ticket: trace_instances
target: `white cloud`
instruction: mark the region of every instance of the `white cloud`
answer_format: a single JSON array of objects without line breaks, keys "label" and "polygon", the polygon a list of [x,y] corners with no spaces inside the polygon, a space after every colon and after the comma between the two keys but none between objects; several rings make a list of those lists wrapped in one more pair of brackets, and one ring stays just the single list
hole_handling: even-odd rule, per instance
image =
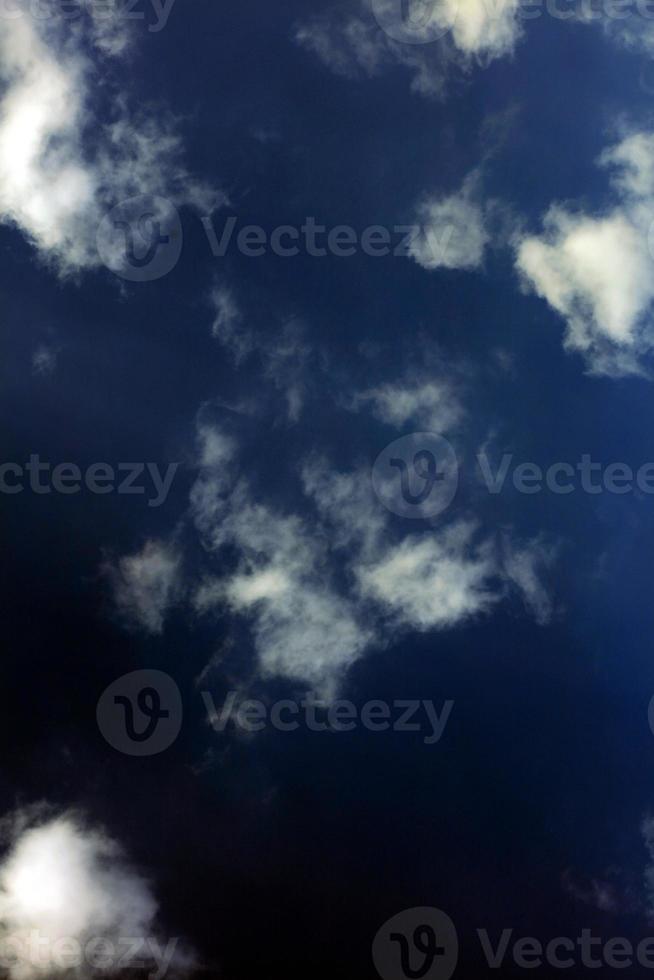
[{"label": "white cloud", "polygon": [[213,522],[207,521],[207,511],[194,511],[213,551],[237,547],[238,565],[232,574],[206,580],[196,595],[195,606],[201,613],[220,606],[251,618],[260,671],[264,677],[281,676],[311,684],[328,694],[333,692],[345,669],[360,656],[370,640],[370,632],[358,622],[354,607],[331,586],[325,542],[300,517],[282,515],[268,506],[254,502],[246,485],[242,483],[225,496],[223,484],[216,485],[212,495],[208,489],[212,481],[205,476],[202,500],[222,498],[223,507],[212,511]]},{"label": "white cloud", "polygon": [[450,24],[454,43],[461,52],[470,56],[476,56],[486,63],[497,58],[511,54],[522,34],[522,29],[518,18],[520,5],[519,0],[445,0],[446,22]]},{"label": "white cloud", "polygon": [[335,472],[326,460],[314,459],[303,469],[304,490],[314,500],[325,526],[324,534],[336,547],[347,548],[346,565],[353,585],[352,594],[367,607],[370,601],[377,607],[375,615],[400,627],[419,630],[451,628],[461,624],[471,617],[487,612],[504,597],[509,585],[518,583],[527,607],[543,623],[549,610],[548,594],[539,574],[549,555],[543,544],[515,546],[508,534],[503,542],[482,529],[474,520],[458,516],[446,524],[423,526],[419,532],[400,537],[389,526],[387,514],[373,495],[368,474],[364,470],[346,474]]},{"label": "white cloud", "polygon": [[421,230],[411,243],[409,254],[419,264],[430,271],[441,267],[448,268],[473,269],[482,266],[485,250],[491,239],[488,208],[478,200],[477,188],[479,175],[476,171],[467,177],[458,193],[443,197],[432,196],[425,199],[418,208],[418,222]]},{"label": "white cloud", "polygon": [[557,555],[556,548],[539,539],[523,544],[516,543],[507,535],[504,541],[504,567],[507,577],[517,588],[526,606],[532,613],[537,623],[544,625],[550,622],[553,614],[553,606],[551,596],[544,582],[544,575],[552,566]]},{"label": "white cloud", "polygon": [[654,135],[636,132],[609,149],[600,158],[600,165],[613,169],[612,184],[615,202],[607,211],[594,216],[554,204],[545,215],[543,233],[539,236],[523,236],[517,244],[517,267],[526,282],[567,321],[565,347],[582,353],[593,373],[616,375],[640,371],[640,358],[652,345],[652,305],[654,301],[654,262],[648,239],[654,206]]},{"label": "white cloud", "polygon": [[[116,93],[111,108],[113,121],[103,126],[93,117],[93,103],[100,76],[108,84],[107,54],[122,52],[124,19],[107,20],[86,34],[80,25],[58,24],[55,16],[37,21],[23,9],[18,17],[1,19],[0,33],[0,221],[15,224],[46,259],[63,275],[101,265],[96,246],[96,233],[102,217],[112,206],[135,195],[161,195],[175,205],[190,203],[209,211],[217,201],[215,193],[187,176],[180,163],[181,144],[173,124],[155,116],[131,111],[124,94]],[[93,65],[88,54],[93,51],[101,64]]]},{"label": "white cloud", "polygon": [[[0,866],[0,943],[6,955],[10,980],[47,980],[55,976],[73,976],[84,980],[98,974],[86,944],[101,939],[114,946],[113,954],[104,947],[111,976],[123,971],[117,964],[128,948],[125,942],[131,939],[154,940],[158,952],[164,952],[158,940],[155,919],[158,910],[148,882],[130,867],[120,846],[101,831],[88,828],[76,814],[46,815],[36,812],[18,812],[5,824],[9,829],[9,849]],[[175,973],[191,964],[191,957],[165,943],[166,952]],[[152,968],[155,950],[148,942],[138,953],[142,958],[147,951],[146,963]],[[34,934],[40,939],[35,948]]]},{"label": "white cloud", "polygon": [[491,544],[488,540],[474,544],[475,525],[465,521],[457,521],[448,527],[406,537],[399,544],[388,546],[376,562],[358,565],[357,575],[363,595],[372,598],[404,625],[421,631],[456,626],[474,615],[489,609],[499,597],[491,579],[497,572]]},{"label": "white cloud", "polygon": [[[515,587],[540,623],[549,617],[550,603],[540,575],[549,553],[539,542],[523,546],[484,528],[478,521],[456,513],[438,523],[398,524],[374,495],[368,466],[338,473],[325,458],[313,454],[300,463],[300,493],[290,508],[275,502],[276,486],[266,489],[255,473],[243,475],[238,461],[242,452],[235,438],[203,419],[198,432],[198,477],[191,493],[190,517],[200,535],[208,563],[195,588],[188,586],[196,613],[244,618],[250,625],[259,675],[265,678],[280,677],[321,690],[325,697],[334,696],[348,668],[375,644],[391,641],[404,631],[453,628],[491,610]],[[146,586],[151,577],[141,571],[154,557],[148,553],[121,561],[122,605],[159,629],[168,600]],[[367,400],[398,424],[422,412],[442,418],[443,407],[429,386],[386,391],[382,384],[381,395]],[[453,425],[461,406],[452,396],[448,411]],[[248,455],[249,466],[258,457]]]},{"label": "white cloud", "polygon": [[439,44],[439,55],[435,56],[433,51],[426,52],[422,48],[395,42],[385,34],[372,18],[366,19],[356,16],[351,16],[343,20],[334,15],[304,21],[296,30],[294,36],[296,43],[315,54],[332,72],[345,78],[374,77],[398,63],[406,68],[412,76],[411,85],[412,90],[424,96],[438,98],[443,96],[446,84],[447,65],[451,59],[443,46]]},{"label": "white cloud", "polygon": [[166,615],[179,597],[181,581],[181,558],[173,546],[160,541],[147,541],[141,551],[133,555],[121,558],[116,564],[106,564],[103,570],[112,585],[114,602],[119,615],[129,624],[153,634],[161,633]]},{"label": "white cloud", "polygon": [[[370,0],[361,0],[362,13],[343,17],[336,12],[304,21],[295,29],[295,42],[311,51],[336,74],[346,77],[373,77],[398,64],[406,68],[412,75],[411,89],[424,96],[441,97],[445,91],[448,68],[454,61],[462,70],[469,70],[474,63],[486,64],[513,51],[522,33],[518,16],[520,0],[444,0],[437,4],[429,4],[429,17],[424,18],[424,27],[416,26],[418,19],[414,19],[410,42],[403,38],[404,13],[401,0],[375,0],[374,7],[378,20],[372,13]],[[384,31],[380,23],[391,24],[391,31]]]},{"label": "white cloud", "polygon": [[338,551],[353,548],[361,554],[371,555],[377,552],[379,541],[385,533],[387,515],[372,495],[370,475],[362,469],[341,474],[331,466],[326,458],[316,455],[306,460],[301,471],[303,489],[306,496],[313,500],[326,527],[326,531],[332,548]]},{"label": "white cloud", "polygon": [[401,430],[410,423],[425,430],[441,434],[449,432],[460,422],[464,414],[459,397],[453,385],[442,378],[428,378],[424,376],[409,375],[399,381],[386,383],[357,394],[353,400],[354,407],[358,408],[362,405],[369,405],[374,416],[389,425]]}]

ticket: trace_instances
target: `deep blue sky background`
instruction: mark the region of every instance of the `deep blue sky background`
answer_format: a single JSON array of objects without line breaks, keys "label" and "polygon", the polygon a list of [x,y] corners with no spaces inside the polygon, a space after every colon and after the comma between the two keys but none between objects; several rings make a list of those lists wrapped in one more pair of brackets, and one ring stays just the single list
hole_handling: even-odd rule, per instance
[{"label": "deep blue sky background", "polygon": [[[487,504],[487,517],[526,534],[545,531],[565,541],[552,583],[560,613],[552,625],[540,628],[510,604],[479,624],[435,635],[411,635],[355,665],[343,694],[354,699],[417,697],[456,701],[449,730],[436,748],[408,736],[267,733],[252,743],[228,745],[207,731],[194,680],[221,642],[223,626],[176,617],[162,639],[130,636],[113,619],[98,567],[105,553],[122,554],[169,530],[184,513],[193,473],[187,466],[160,510],[132,497],[4,497],[3,589],[6,629],[0,723],[5,762],[0,783],[2,808],[41,797],[84,806],[105,821],[143,865],[153,869],[170,930],[182,929],[211,965],[208,974],[242,979],[283,970],[286,977],[373,976],[368,947],[381,921],[404,907],[426,904],[445,908],[461,926],[463,975],[483,975],[465,938],[475,926],[512,927],[543,939],[588,925],[605,935],[646,934],[648,922],[639,915],[612,916],[574,902],[562,887],[562,873],[603,877],[612,866],[637,889],[647,860],[638,825],[654,803],[654,740],[647,723],[647,705],[654,691],[652,575],[654,511],[651,499],[503,495]],[[303,322],[307,339],[330,354],[331,374],[316,373],[305,417],[291,432],[260,418],[251,442],[273,485],[290,483],[288,445],[306,453],[317,427],[335,459],[353,449],[371,464],[385,442],[378,424],[320,412],[340,377],[358,386],[372,369],[361,344],[377,344],[374,371],[390,375],[427,336],[445,364],[463,359],[475,367],[474,406],[482,431],[494,424],[507,451],[542,464],[581,456],[638,465],[654,459],[651,381],[588,378],[579,359],[561,350],[562,324],[544,303],[520,292],[507,254],[493,252],[483,273],[426,272],[407,260],[358,256],[346,259],[212,257],[197,216],[185,211],[183,259],[168,278],[122,291],[108,271],[63,284],[40,265],[18,232],[0,228],[3,458],[77,462],[186,459],[197,408],[204,400],[256,395],[261,381],[254,365],[238,372],[212,336],[209,291],[223,276],[236,286],[251,324],[273,336],[290,317]],[[532,227],[555,198],[603,204],[607,177],[593,165],[619,115],[648,124],[652,97],[638,83],[646,59],[608,44],[598,30],[543,19],[531,24],[515,55],[473,72],[442,104],[415,96],[400,68],[368,81],[341,80],[289,39],[307,3],[214,4],[206,0],[178,0],[165,31],[141,37],[129,84],[137,102],[160,100],[181,116],[191,170],[221,183],[242,223],[300,224],[308,214],[329,225],[403,224],[422,191],[453,192],[482,156],[482,128],[489,115],[515,110],[508,137],[486,168],[485,191],[510,202]],[[168,669],[182,688],[188,715],[180,740],[163,758],[122,759],[105,744],[95,726],[96,699],[113,677],[142,665]],[[57,371],[47,378],[31,374],[31,354],[42,341],[60,346]],[[513,371],[494,370],[490,353],[499,349],[513,353]],[[193,768],[211,746],[218,760],[198,773]],[[252,134],[262,128],[273,134],[264,144]]]}]

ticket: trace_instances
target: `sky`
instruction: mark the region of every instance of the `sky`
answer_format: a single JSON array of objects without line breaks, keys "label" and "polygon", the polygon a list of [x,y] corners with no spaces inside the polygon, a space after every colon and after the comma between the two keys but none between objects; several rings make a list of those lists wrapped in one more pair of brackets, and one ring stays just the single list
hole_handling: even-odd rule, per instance
[{"label": "sky", "polygon": [[653,970],[654,938],[654,682],[651,560],[654,543],[654,445],[650,428],[654,367],[654,8],[649,0],[368,0],[230,4],[180,0],[0,0],[0,401],[5,422],[0,474],[5,642],[0,704],[0,970],[11,980],[138,976],[184,978],[470,977]]}]

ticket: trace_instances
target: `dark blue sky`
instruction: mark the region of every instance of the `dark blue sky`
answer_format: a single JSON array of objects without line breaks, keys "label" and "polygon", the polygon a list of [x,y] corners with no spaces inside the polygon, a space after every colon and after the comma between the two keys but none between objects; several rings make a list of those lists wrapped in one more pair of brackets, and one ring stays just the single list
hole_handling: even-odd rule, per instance
[{"label": "dark blue sky", "polygon": [[[57,808],[79,807],[120,842],[153,884],[166,934],[185,935],[209,978],[375,976],[369,947],[380,924],[403,908],[430,905],[446,910],[459,929],[461,977],[486,975],[474,930],[511,928],[543,940],[587,927],[604,936],[647,936],[652,909],[644,883],[649,857],[640,825],[654,806],[654,740],[646,714],[654,690],[652,572],[654,501],[648,495],[487,493],[476,478],[475,456],[483,447],[546,467],[589,454],[602,464],[654,462],[647,307],[638,354],[644,374],[594,374],[585,355],[562,345],[567,320],[517,274],[516,243],[542,233],[542,217],[553,202],[566,202],[571,215],[607,216],[622,201],[597,157],[629,134],[651,132],[651,97],[640,81],[651,63],[645,47],[627,47],[597,26],[539,18],[510,52],[463,68],[454,57],[441,99],[411,91],[409,70],[393,57],[376,75],[340,74],[293,38],[299,24],[320,17],[336,24],[349,10],[326,3],[230,4],[178,0],[160,34],[133,25],[134,43],[119,61],[99,59],[89,73],[82,156],[95,158],[119,91],[156,121],[172,116],[185,161],[172,182],[212,184],[230,199],[212,214],[218,232],[230,214],[242,225],[299,227],[309,215],[328,227],[411,224],[418,202],[456,196],[469,173],[480,172],[475,201],[499,201],[489,242],[476,268],[426,268],[406,257],[247,257],[231,247],[224,258],[212,256],[197,207],[178,197],[184,240],[180,261],[163,279],[132,284],[92,261],[64,275],[12,199],[0,199],[3,460],[24,464],[33,453],[52,463],[180,462],[171,491],[161,508],[148,507],[146,496],[4,494],[3,584],[6,631],[0,722],[5,750],[0,795],[3,813],[44,799]],[[367,474],[387,443],[426,426],[411,412],[395,426],[357,396],[389,384],[444,383],[466,418],[450,437],[461,467],[459,492],[448,515],[419,524],[385,513],[388,549],[470,518],[484,539],[546,549],[539,575],[549,614],[539,618],[500,562],[491,570],[491,606],[427,628],[398,610],[390,585],[385,609],[359,592],[365,563],[383,560],[336,544],[340,525],[317,516],[316,503],[302,488],[301,467],[318,453],[334,472]],[[244,543],[253,522],[247,500],[301,520],[330,560],[297,580],[337,594],[374,638],[338,677],[339,693],[356,703],[412,697],[455,702],[440,744],[427,746],[418,734],[266,732],[250,740],[209,730],[199,692],[207,683],[218,701],[233,688],[267,699],[298,696],[313,684],[290,671],[270,675],[261,613],[226,603],[201,616],[192,598],[207,576],[223,581],[265,566],[266,552]],[[104,740],[96,724],[96,703],[109,682],[140,667],[166,670],[180,687],[186,713],[179,737],[167,751],[142,759],[123,756]],[[148,540],[173,546],[183,582],[159,629],[140,628],[108,569],[141,552]],[[188,499],[202,477],[197,430],[206,421],[239,445],[239,474],[224,460],[211,492],[226,478],[249,488],[213,520],[220,547],[211,548]],[[228,289],[239,309],[235,331],[249,338],[251,352],[238,364],[230,344],[213,335],[216,289]],[[589,881],[603,881],[613,896],[609,910],[581,897]],[[297,416],[286,409],[292,386],[302,392]],[[33,367],[40,347],[54,358],[46,371]],[[581,316],[594,317],[585,295]]]}]

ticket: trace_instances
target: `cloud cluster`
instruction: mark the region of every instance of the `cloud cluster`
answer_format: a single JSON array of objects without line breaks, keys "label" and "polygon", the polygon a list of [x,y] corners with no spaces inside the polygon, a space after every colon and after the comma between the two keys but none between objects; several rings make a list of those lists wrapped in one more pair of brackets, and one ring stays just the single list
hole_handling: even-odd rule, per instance
[{"label": "cloud cluster", "polygon": [[[74,976],[81,980],[99,973],[92,963],[101,955],[105,962],[104,975],[115,976],[122,972],[118,957],[125,957],[128,941],[154,940],[147,948],[151,966],[153,949],[160,950],[156,927],[157,904],[147,881],[130,867],[120,846],[101,831],[89,828],[76,814],[46,815],[41,807],[32,812],[20,811],[5,821],[8,849],[0,865],[0,946],[10,980],[45,980],[57,976]],[[169,964],[176,974],[192,964],[190,955],[168,950]]]},{"label": "cloud cluster", "polygon": [[[509,594],[520,597],[541,624],[551,617],[551,604],[541,575],[549,566],[548,552],[540,542],[519,542],[484,528],[473,515],[455,512],[436,522],[396,522],[373,493],[369,468],[358,465],[342,472],[315,451],[294,461],[293,470],[299,478],[290,507],[265,493],[266,482],[253,471],[254,451],[247,454],[239,439],[205,417],[198,427],[198,476],[192,489],[189,519],[204,544],[208,567],[184,583],[196,614],[239,618],[250,624],[259,675],[264,678],[283,677],[333,695],[348,668],[374,646],[389,642],[408,630],[423,631],[453,628],[490,611]],[[368,409],[395,432],[418,426],[438,425],[442,431],[454,431],[466,415],[452,383],[413,373],[355,395],[349,408]],[[178,593],[170,584],[179,570],[172,558],[150,545],[146,553],[122,560],[113,581],[119,606],[156,633]]]},{"label": "cloud cluster", "polygon": [[602,153],[599,164],[611,171],[612,203],[600,213],[590,214],[555,203],[545,215],[542,234],[523,236],[517,243],[516,265],[526,283],[567,321],[565,347],[583,354],[591,373],[612,375],[636,373],[642,370],[642,357],[652,346],[652,319],[654,299],[654,258],[651,251],[651,227],[654,208],[654,134],[636,131]]},{"label": "cloud cluster", "polygon": [[3,18],[0,24],[0,221],[17,226],[45,259],[63,275],[99,265],[95,236],[102,217],[116,204],[137,195],[161,195],[176,205],[193,204],[209,213],[218,200],[216,193],[188,176],[181,165],[182,146],[174,124],[143,111],[131,111],[126,95],[117,88],[103,111],[108,123],[99,122],[97,102],[108,93],[109,59],[126,51],[125,18],[104,19],[99,27],[94,20],[71,24],[59,19],[54,8],[51,17],[36,18],[25,9],[20,16]]},{"label": "cloud cluster", "polygon": [[410,72],[412,90],[427,97],[443,97],[450,68],[454,64],[466,71],[475,63],[485,64],[512,52],[522,33],[519,17],[519,0],[444,0],[436,4],[426,4],[427,17],[407,18],[402,0],[361,0],[361,12],[344,15],[335,10],[325,15],[308,19],[296,27],[294,35],[296,43],[315,54],[334,73],[348,78],[365,77],[372,78],[398,64]]}]

